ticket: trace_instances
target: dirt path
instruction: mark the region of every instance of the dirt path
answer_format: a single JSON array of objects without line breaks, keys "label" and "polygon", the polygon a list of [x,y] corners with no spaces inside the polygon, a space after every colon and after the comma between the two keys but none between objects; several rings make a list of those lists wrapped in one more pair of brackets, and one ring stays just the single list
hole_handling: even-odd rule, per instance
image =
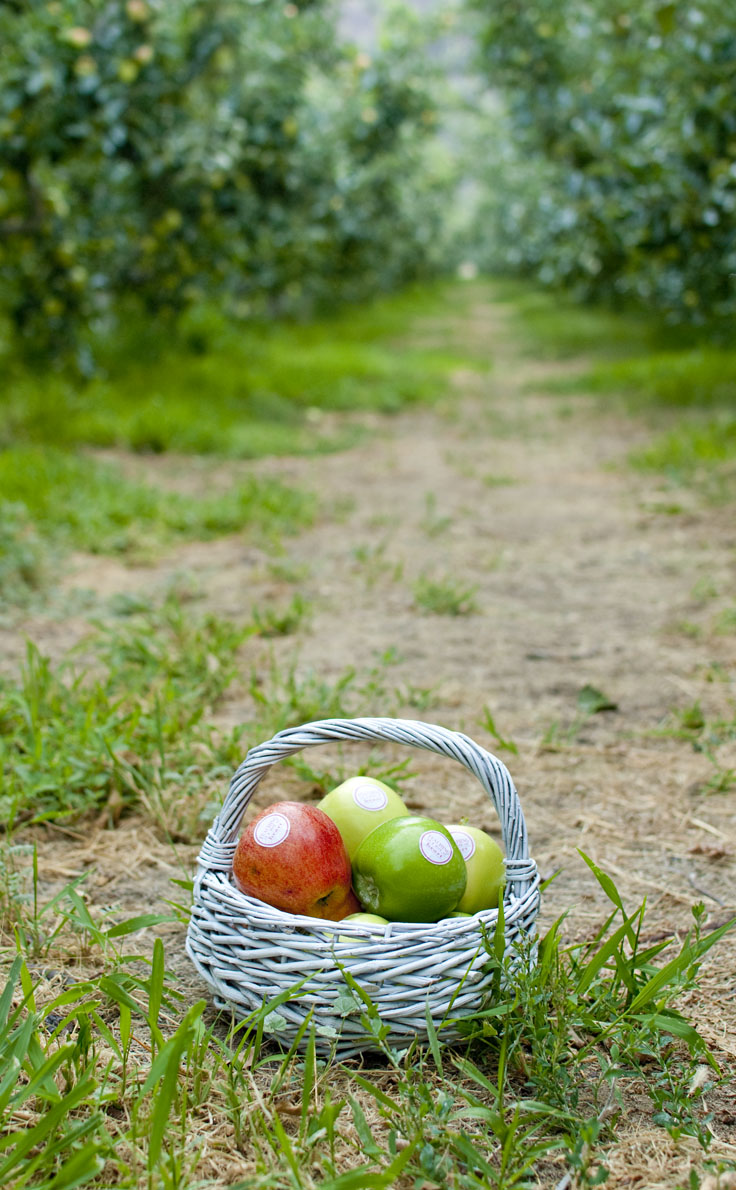
[{"label": "dirt path", "polygon": [[[641,426],[582,397],[554,398],[533,387],[561,365],[531,362],[519,353],[505,307],[479,302],[464,332],[489,348],[489,376],[457,376],[458,395],[441,410],[406,413],[386,421],[365,445],[329,457],[268,460],[258,466],[318,491],[325,513],[316,527],[286,542],[279,575],[264,551],[246,548],[238,538],[179,549],[155,567],[127,569],[120,563],[81,558],[69,583],[98,591],[161,589],[178,573],[193,575],[205,605],[242,618],[254,603],[283,602],[297,590],[313,605],[310,626],[295,637],[248,643],[243,663],[266,672],[271,664],[334,682],[351,666],[364,675],[391,651],[381,679],[405,692],[400,713],[463,730],[494,751],[496,743],[483,725],[485,707],[519,752],[500,751],[518,786],[535,858],[544,874],[562,870],[543,900],[544,925],[568,910],[567,936],[585,934],[602,921],[607,904],[576,850],[581,848],[613,876],[630,908],[647,898],[646,932],[652,939],[689,929],[692,905],[704,901],[711,925],[725,920],[736,908],[736,811],[733,794],[708,791],[717,770],[708,755],[674,733],[682,712],[698,703],[707,720],[734,716],[732,676],[736,634],[718,631],[720,614],[732,607],[736,535],[731,511],[713,510],[681,495],[685,511],[667,512],[668,499],[653,480],[626,467],[627,452],[647,435]],[[736,1058],[736,943],[724,943],[706,967],[701,992],[687,1008],[720,1053]],[[461,814],[494,830],[493,812],[470,777],[440,761],[418,756],[411,803],[452,821]],[[641,1117],[614,1155],[609,1186],[670,1185],[656,1170],[669,1138]],[[459,599],[465,590],[475,610],[451,616],[418,607],[414,587],[423,578],[437,579]],[[725,1103],[715,1125],[720,1155],[736,1156],[736,1103]],[[139,898],[143,871],[107,882],[104,894],[131,908]],[[251,711],[245,684],[234,687],[218,717],[224,725],[244,721]],[[605,693],[617,707],[582,719],[576,699],[587,684]],[[75,629],[69,622],[32,630],[52,650]],[[148,881],[165,896],[171,860],[161,851]],[[736,767],[736,745],[717,750],[720,770]],[[280,796],[277,778],[263,786],[263,800]],[[76,851],[65,842],[64,865],[73,870]],[[49,862],[61,863],[59,844],[50,844]],[[179,859],[186,866],[196,849],[182,849]],[[645,1180],[630,1180],[634,1162]]]}]

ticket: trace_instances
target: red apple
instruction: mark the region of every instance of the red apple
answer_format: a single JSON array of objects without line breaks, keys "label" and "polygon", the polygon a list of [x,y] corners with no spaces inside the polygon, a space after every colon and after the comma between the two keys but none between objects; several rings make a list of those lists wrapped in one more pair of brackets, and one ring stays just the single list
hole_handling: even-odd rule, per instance
[{"label": "red apple", "polygon": [[351,887],[351,864],[339,830],[333,821],[320,808],[298,802],[285,801],[274,804],[257,815],[244,830],[239,840],[233,860],[233,877],[243,893],[285,911],[335,921],[359,910],[360,906]]}]

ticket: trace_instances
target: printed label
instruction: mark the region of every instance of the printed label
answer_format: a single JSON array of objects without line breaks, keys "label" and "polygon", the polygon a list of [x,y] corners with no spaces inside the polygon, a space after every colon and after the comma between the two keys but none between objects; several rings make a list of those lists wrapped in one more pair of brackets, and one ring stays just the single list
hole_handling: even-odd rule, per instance
[{"label": "printed label", "polygon": [[420,836],[419,847],[422,854],[429,862],[438,865],[446,864],[452,859],[453,853],[452,844],[448,838],[437,830],[427,830]]},{"label": "printed label", "polygon": [[450,831],[466,863],[471,858],[475,851],[476,845],[474,838],[467,832],[459,829]]},{"label": "printed label", "polygon": [[263,847],[274,847],[284,841],[290,833],[290,822],[286,816],[278,812],[274,812],[259,820],[254,829],[254,840]]},{"label": "printed label", "polygon": [[379,811],[385,808],[388,803],[388,798],[386,792],[379,787],[366,783],[366,784],[358,786],[353,790],[353,799],[356,805],[364,810],[373,811]]}]

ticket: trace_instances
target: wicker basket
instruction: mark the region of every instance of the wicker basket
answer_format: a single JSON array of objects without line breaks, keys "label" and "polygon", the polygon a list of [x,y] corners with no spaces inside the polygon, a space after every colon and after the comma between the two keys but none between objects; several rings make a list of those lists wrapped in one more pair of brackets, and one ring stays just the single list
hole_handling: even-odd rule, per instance
[{"label": "wicker basket", "polygon": [[456,760],[474,774],[492,799],[500,821],[506,857],[504,920],[506,954],[514,961],[521,935],[533,935],[540,901],[538,869],[529,855],[525,822],[514,784],[504,764],[463,734],[422,722],[389,718],[328,719],[288,729],[250,750],[233,778],[222,809],[210,829],[200,853],[186,948],[196,968],[214,990],[216,1005],[244,1018],[298,984],[295,995],[277,1008],[285,1024],[277,1039],[291,1045],[311,1013],[319,1051],[335,1051],[341,1059],[376,1046],[376,1039],[352,1004],[343,969],[371,996],[394,1048],[428,1037],[427,1014],[444,1042],[458,1037],[452,1022],[481,1008],[493,980],[485,939],[498,923],[498,909],[431,924],[391,922],[379,936],[357,923],[335,923],[278,910],[242,893],[233,882],[231,870],[242,818],[252,795],[272,765],[309,746],[338,741],[390,741],[432,751]]}]

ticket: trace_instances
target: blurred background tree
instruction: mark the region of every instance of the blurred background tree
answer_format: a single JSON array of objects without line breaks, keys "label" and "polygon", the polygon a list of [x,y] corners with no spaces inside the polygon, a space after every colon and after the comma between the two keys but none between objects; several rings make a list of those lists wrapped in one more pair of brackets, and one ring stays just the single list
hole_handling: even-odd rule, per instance
[{"label": "blurred background tree", "polygon": [[431,76],[422,67],[419,50],[401,25],[380,53],[370,57],[336,40],[334,21],[321,3],[244,0],[8,0],[0,5],[0,312],[7,338],[34,358],[75,356],[82,370],[92,368],[89,341],[134,307],[165,321],[204,297],[218,299],[235,315],[298,312],[391,288],[433,270],[441,253],[442,182],[428,165],[423,147],[435,121]]},{"label": "blurred background tree", "polygon": [[[736,8],[716,0],[640,0],[458,0],[459,22],[448,28],[455,7],[413,0],[414,16],[398,7],[363,5],[370,44],[351,45],[343,7],[319,0],[3,0],[0,14],[0,350],[40,361],[56,358],[91,373],[105,337],[140,313],[165,331],[184,310],[205,301],[238,318],[312,314],[454,268],[463,256],[488,273],[517,272],[581,296],[645,307],[675,324],[730,325],[736,306]],[[349,19],[362,28],[354,1]]]},{"label": "blurred background tree", "polygon": [[736,299],[736,6],[716,0],[641,0],[636,4],[615,0],[467,0],[478,21],[479,56],[489,85],[502,98],[477,131],[473,159],[484,161],[478,177],[480,192],[476,226],[468,241],[490,271],[516,271],[553,285],[571,287],[580,297],[608,299],[657,311],[674,323],[721,321],[732,328]]}]

